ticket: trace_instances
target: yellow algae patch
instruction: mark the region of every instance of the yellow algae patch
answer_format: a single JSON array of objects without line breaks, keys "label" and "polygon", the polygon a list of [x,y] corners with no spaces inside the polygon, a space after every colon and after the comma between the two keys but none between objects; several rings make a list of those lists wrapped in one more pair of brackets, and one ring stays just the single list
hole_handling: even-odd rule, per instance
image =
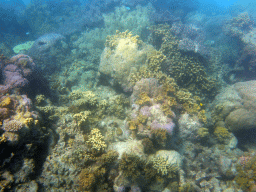
[{"label": "yellow algae patch", "polygon": [[26,51],[30,49],[34,43],[34,41],[28,41],[22,44],[16,45],[13,49],[13,51],[17,54],[21,52],[22,51]]}]

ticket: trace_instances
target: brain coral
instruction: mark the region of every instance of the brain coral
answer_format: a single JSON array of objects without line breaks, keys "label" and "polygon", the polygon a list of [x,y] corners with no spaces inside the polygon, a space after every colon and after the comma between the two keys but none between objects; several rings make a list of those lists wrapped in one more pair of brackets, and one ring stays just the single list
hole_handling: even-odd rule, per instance
[{"label": "brain coral", "polygon": [[132,36],[132,34],[127,31],[122,33],[117,30],[116,35],[107,38],[106,46],[101,56],[101,60],[99,70],[101,74],[110,84],[115,85],[122,87],[124,91],[132,91],[132,85],[129,81],[132,73],[138,71],[139,68],[146,63],[147,58],[147,54],[151,53],[155,49],[150,45],[148,45],[139,40],[137,36]]}]

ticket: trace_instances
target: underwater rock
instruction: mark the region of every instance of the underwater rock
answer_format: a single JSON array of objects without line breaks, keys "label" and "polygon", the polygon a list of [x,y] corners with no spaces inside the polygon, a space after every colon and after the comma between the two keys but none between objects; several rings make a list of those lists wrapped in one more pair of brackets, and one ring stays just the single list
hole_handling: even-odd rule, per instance
[{"label": "underwater rock", "polygon": [[220,170],[221,174],[228,178],[231,178],[235,176],[237,171],[236,170],[234,162],[231,161],[233,160],[227,157],[222,155],[221,157],[220,155],[220,161],[219,159],[220,163],[219,161]]},{"label": "underwater rock", "polygon": [[[247,74],[244,74],[247,76],[248,72],[250,74],[255,74],[256,72],[256,27],[253,32],[249,33],[250,37],[249,36],[248,40],[244,40],[245,44],[243,47],[243,50],[241,51],[241,55],[239,59],[236,62],[236,64],[237,68],[242,67]],[[248,75],[249,77],[253,75]]]},{"label": "underwater rock", "polygon": [[240,57],[236,62],[236,68],[238,69],[242,67],[243,68],[244,76],[247,78],[253,76],[255,76],[256,70],[256,29],[254,25],[254,21],[248,13],[249,12],[242,12],[244,13],[240,13],[237,17],[235,17],[228,21],[224,27],[224,31],[225,31],[227,35],[231,36],[232,38],[236,38],[243,43],[241,46],[242,51],[241,52]]},{"label": "underwater rock", "polygon": [[44,35],[40,37],[36,40],[35,41],[32,47],[28,50],[28,54],[39,63],[40,63],[40,67],[45,69],[49,71],[54,67],[54,71],[57,68],[55,60],[63,55],[67,50],[67,45],[63,40],[65,37],[63,35],[55,33],[50,33]]},{"label": "underwater rock", "polygon": [[14,174],[14,177],[16,181],[14,182],[19,183],[23,183],[30,180],[29,176],[34,173],[35,163],[33,159],[30,159],[26,158],[23,160],[23,164],[19,171]]},{"label": "underwater rock", "polygon": [[54,33],[49,33],[51,34],[46,34],[40,37],[35,41],[33,45],[30,49],[29,51],[29,55],[30,55],[37,58],[44,54],[60,40],[66,38],[60,34]]},{"label": "underwater rock", "polygon": [[187,113],[183,114],[182,114],[178,122],[179,126],[179,133],[181,138],[185,140],[190,140],[192,141],[197,139],[198,135],[198,131],[202,126],[197,116],[192,116]]},{"label": "underwater rock", "polygon": [[249,33],[252,27],[254,22],[253,21],[250,17],[248,13],[249,12],[242,12],[236,17],[234,17],[227,21],[225,25],[223,27],[224,32],[226,32],[226,34],[234,37],[241,37]]}]

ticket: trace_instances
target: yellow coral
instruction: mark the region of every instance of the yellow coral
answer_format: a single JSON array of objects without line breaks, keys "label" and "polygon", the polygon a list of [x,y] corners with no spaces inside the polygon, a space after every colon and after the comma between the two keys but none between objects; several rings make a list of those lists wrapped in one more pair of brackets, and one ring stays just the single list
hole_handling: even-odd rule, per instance
[{"label": "yellow coral", "polygon": [[45,100],[46,98],[44,95],[40,94],[41,95],[37,95],[35,99],[35,104],[38,105],[42,104]]},{"label": "yellow coral", "polygon": [[7,140],[5,136],[6,135],[4,135],[0,137],[0,144],[3,143],[5,143]]},{"label": "yellow coral", "polygon": [[143,92],[141,94],[140,92],[139,99],[135,102],[138,104],[142,106],[145,105],[149,105],[151,103],[151,99],[150,98],[147,94],[148,93]]},{"label": "yellow coral", "polygon": [[214,134],[218,140],[218,141],[223,143],[224,142],[231,137],[231,133],[229,132],[227,128],[223,127],[216,127],[214,131]]},{"label": "yellow coral", "polygon": [[5,97],[1,103],[0,104],[1,107],[10,107],[10,106],[12,103],[12,101],[10,97]]},{"label": "yellow coral", "polygon": [[166,56],[170,65],[168,69],[172,77],[176,80],[177,84],[184,88],[186,88],[196,94],[200,94],[204,95],[213,96],[216,94],[217,84],[216,86],[216,81],[211,79],[207,74],[205,69],[204,69],[202,60],[196,56],[191,54],[186,54],[180,51],[178,47],[179,41],[171,34],[169,25],[157,25],[151,27],[152,34],[151,35],[151,41],[154,46],[159,47],[161,52]]},{"label": "yellow coral", "polygon": [[115,49],[119,43],[119,40],[122,39],[129,39],[134,45],[137,44],[141,44],[142,42],[143,41],[139,40],[139,36],[138,35],[134,36],[133,35],[132,33],[127,30],[125,32],[121,32],[118,30],[116,30],[116,34],[112,36],[107,36],[107,40],[106,41],[105,46],[111,48],[111,49]]},{"label": "yellow coral", "polygon": [[107,146],[104,140],[104,135],[103,137],[99,129],[95,128],[93,128],[90,133],[88,137],[88,139],[87,143],[89,147],[92,151],[93,152],[97,153],[101,152],[106,149]]},{"label": "yellow coral", "polygon": [[205,110],[201,110],[198,112],[198,116],[199,120],[203,122],[204,123],[208,122],[207,121],[206,112]]},{"label": "yellow coral", "polygon": [[129,121],[129,129],[132,130],[136,130],[137,128],[137,126],[138,122],[136,121]]},{"label": "yellow coral", "polygon": [[166,56],[160,51],[153,51],[153,52],[149,54],[147,61],[148,68],[153,72],[159,72],[161,68],[161,67],[166,60]]},{"label": "yellow coral", "polygon": [[31,118],[26,118],[24,121],[24,122],[28,127],[32,127],[30,126],[34,125],[34,119],[30,117]]},{"label": "yellow coral", "polygon": [[95,183],[96,179],[94,174],[89,170],[91,169],[86,168],[84,169],[83,169],[79,175],[79,184],[80,190],[85,191],[92,191],[92,188]]},{"label": "yellow coral", "polygon": [[157,170],[157,171],[161,176],[165,176],[172,177],[175,175],[173,174],[177,174],[178,168],[178,166],[176,165],[171,165],[168,163],[168,159],[166,159],[162,157],[157,157],[152,160],[153,164],[153,168]]},{"label": "yellow coral", "polygon": [[209,132],[207,128],[199,128],[197,132],[197,133],[200,138],[204,138],[209,136]]},{"label": "yellow coral", "polygon": [[88,116],[92,113],[89,111],[82,111],[84,112],[77,113],[73,115],[73,119],[74,119],[78,126],[80,126],[84,123],[85,123],[88,118]]}]

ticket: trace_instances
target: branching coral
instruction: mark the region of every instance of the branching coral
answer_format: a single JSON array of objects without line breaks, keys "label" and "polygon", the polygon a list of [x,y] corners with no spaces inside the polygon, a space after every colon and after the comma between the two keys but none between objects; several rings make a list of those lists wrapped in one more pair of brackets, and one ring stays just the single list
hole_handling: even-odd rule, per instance
[{"label": "branching coral", "polygon": [[91,113],[90,111],[82,111],[82,112],[74,114],[73,117],[73,118],[79,127],[83,126],[87,121],[88,118]]},{"label": "branching coral", "polygon": [[229,132],[227,128],[223,127],[216,127],[214,131],[214,134],[218,140],[218,141],[222,143],[227,142],[227,140],[231,137],[231,133]]},{"label": "branching coral", "polygon": [[120,161],[119,165],[119,169],[122,171],[123,171],[124,176],[129,178],[133,181],[136,181],[141,175],[143,170],[144,164],[143,162],[138,156],[130,154],[124,153],[123,154]]},{"label": "branching coral", "polygon": [[93,128],[90,133],[88,137],[88,139],[87,143],[92,152],[93,153],[97,154],[103,152],[106,148],[107,146],[104,140],[104,136],[101,135],[103,134],[101,134],[99,129],[95,128]]},{"label": "branching coral", "polygon": [[73,111],[74,112],[79,111],[83,109],[90,109],[94,107],[95,107],[98,102],[98,97],[91,91],[82,92],[76,91],[74,91],[70,93],[69,97],[72,102],[71,106],[70,107]]},{"label": "branching coral", "polygon": [[112,50],[116,49],[119,43],[121,44],[128,43],[132,46],[131,48],[135,46],[136,47],[142,44],[142,41],[140,40],[138,35],[133,35],[131,31],[130,33],[127,29],[125,32],[121,32],[118,30],[117,30],[115,35],[111,36],[107,36],[107,37],[106,41],[105,46],[110,48]]},{"label": "branching coral", "polygon": [[[113,175],[111,175],[111,170],[112,169],[114,164],[118,157],[118,153],[115,151],[108,151],[108,152],[94,159],[95,163],[83,169],[79,175],[78,179],[79,189],[82,191],[110,191],[111,186],[113,181]],[[105,190],[102,189],[104,188]]]},{"label": "branching coral", "polygon": [[174,165],[170,165],[170,162],[169,164],[168,159],[166,159],[163,157],[158,157],[153,159],[153,168],[157,170],[158,173],[162,176],[166,176],[170,178],[175,177],[179,176],[178,175],[177,172],[178,174],[178,166]]},{"label": "branching coral", "polygon": [[244,12],[242,13],[241,13],[236,17],[233,18],[226,23],[225,29],[227,34],[234,36],[241,36],[245,34],[251,29],[253,24],[253,20],[250,19],[248,12]]},{"label": "branching coral", "polygon": [[151,27],[152,32],[151,36],[151,40],[154,45],[159,48],[159,49],[166,57],[170,66],[169,67],[169,72],[174,79],[176,80],[177,84],[183,88],[187,88],[190,91],[195,94],[201,94],[201,96],[211,96],[211,97],[215,96],[217,89],[217,85],[216,81],[210,78],[206,73],[206,71],[203,66],[201,58],[183,53],[178,49],[178,40],[171,34],[170,29],[168,25],[159,25]]}]

